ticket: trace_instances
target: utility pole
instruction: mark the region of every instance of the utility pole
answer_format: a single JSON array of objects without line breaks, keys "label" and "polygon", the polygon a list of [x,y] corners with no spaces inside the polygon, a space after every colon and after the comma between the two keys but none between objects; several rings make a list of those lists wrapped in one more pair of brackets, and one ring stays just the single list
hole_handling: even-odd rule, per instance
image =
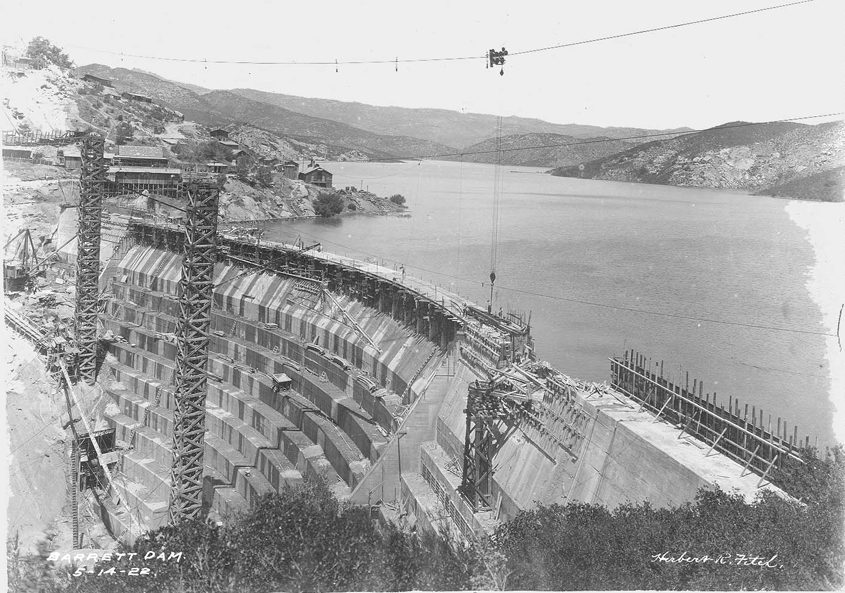
[{"label": "utility pole", "polygon": [[96,377],[98,301],[99,293],[99,262],[101,217],[106,171],[106,162],[104,158],[104,139],[97,134],[91,133],[83,139],[81,154],[81,185],[78,226],[77,287],[75,319],[75,336],[78,350],[77,371],[79,378],[89,384],[94,384]]},{"label": "utility pole", "polygon": [[197,517],[202,509],[203,463],[205,424],[205,403],[207,391],[207,369],[214,268],[216,260],[216,237],[219,190],[216,185],[192,183],[187,190],[188,204],[182,268],[178,291],[180,313],[176,328],[177,340],[176,378],[173,442],[173,461],[171,471],[171,491],[169,507],[170,524]]}]

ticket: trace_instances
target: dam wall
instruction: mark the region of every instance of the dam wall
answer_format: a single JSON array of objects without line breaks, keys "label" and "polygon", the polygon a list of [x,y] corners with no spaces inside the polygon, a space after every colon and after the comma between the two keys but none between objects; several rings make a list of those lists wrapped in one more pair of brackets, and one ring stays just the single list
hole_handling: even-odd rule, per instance
[{"label": "dam wall", "polygon": [[[324,479],[338,498],[377,509],[388,519],[449,532],[470,539],[539,504],[579,502],[617,505],[647,501],[658,507],[690,501],[701,487],[739,491],[750,500],[762,489],[778,490],[676,421],[686,416],[675,414],[672,421],[612,386],[580,382],[535,359],[529,328],[521,319],[498,317],[453,294],[441,292],[413,278],[397,278],[395,270],[280,244],[253,242],[222,236],[215,269],[206,407],[204,501],[212,516],[222,520],[253,505],[259,497],[315,476]],[[103,497],[103,517],[116,535],[127,541],[165,522],[169,492],[175,379],[177,291],[181,268],[179,229],[133,223],[132,243],[123,243],[100,277],[107,297],[101,319],[108,351],[99,379],[111,399],[105,416],[115,430],[119,451],[113,497]],[[470,501],[464,490],[470,391],[491,378],[507,382],[516,398],[507,415],[491,425],[489,488],[483,504]]]},{"label": "dam wall", "polygon": [[[764,489],[786,496],[779,490],[729,457],[712,450],[710,445],[682,431],[683,427],[664,422],[632,400],[608,388],[596,388],[574,383],[565,399],[547,392],[537,418],[527,418],[510,433],[496,452],[489,508],[474,510],[457,492],[461,482],[459,470],[463,462],[468,387],[480,377],[470,366],[461,362],[442,404],[433,439],[420,445],[421,472],[402,474],[403,512],[427,527],[463,534],[468,539],[493,530],[496,525],[540,504],[593,503],[613,508],[623,504],[646,502],[658,507],[675,506],[693,500],[700,488],[720,488],[742,494],[750,502]],[[541,424],[553,434],[544,435]]]}]

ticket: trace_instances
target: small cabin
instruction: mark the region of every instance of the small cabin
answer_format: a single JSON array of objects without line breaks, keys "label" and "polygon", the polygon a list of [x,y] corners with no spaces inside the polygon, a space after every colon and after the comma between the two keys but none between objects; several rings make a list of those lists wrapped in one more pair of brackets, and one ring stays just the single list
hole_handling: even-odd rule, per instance
[{"label": "small cabin", "polygon": [[84,81],[92,83],[99,84],[105,87],[113,87],[113,80],[101,77],[88,73],[86,73],[80,78]]},{"label": "small cabin", "polygon": [[221,140],[223,141],[218,141],[219,144],[234,151],[240,149],[240,147],[239,143],[234,141],[228,140]]},{"label": "small cabin", "polygon": [[224,162],[213,161],[205,163],[206,170],[212,173],[219,174],[224,174],[228,172],[229,164]]},{"label": "small cabin", "polygon": [[210,132],[210,136],[214,139],[220,141],[225,141],[229,140],[229,132],[224,129],[216,129],[211,131]]},{"label": "small cabin", "polygon": [[114,162],[115,166],[124,167],[168,167],[169,161],[164,155],[163,148],[159,147],[132,145],[119,145],[114,158]]},{"label": "small cabin", "polygon": [[245,151],[241,150],[236,152],[233,159],[235,166],[239,168],[250,167],[255,163],[254,157],[249,153]]},{"label": "small cabin", "polygon": [[299,179],[305,181],[305,182],[319,187],[330,188],[332,187],[332,174],[318,165],[316,165],[307,169],[299,174]]},{"label": "small cabin", "polygon": [[153,99],[147,96],[129,92],[124,92],[119,96],[126,100],[148,103],[152,103]]},{"label": "small cabin", "polygon": [[57,155],[59,163],[69,170],[77,170],[81,169],[81,163],[82,165],[80,150],[77,146],[70,146],[57,150]]},{"label": "small cabin", "polygon": [[2,158],[8,160],[31,160],[33,153],[31,149],[19,147],[2,147]]},{"label": "small cabin", "polygon": [[[58,164],[68,170],[81,170],[82,162],[79,146],[67,146],[57,151]],[[114,153],[105,152],[104,157],[107,163],[111,164],[114,158]]]},{"label": "small cabin", "polygon": [[296,161],[289,160],[284,163],[278,167],[286,178],[294,180],[298,179],[299,169],[299,165]]}]

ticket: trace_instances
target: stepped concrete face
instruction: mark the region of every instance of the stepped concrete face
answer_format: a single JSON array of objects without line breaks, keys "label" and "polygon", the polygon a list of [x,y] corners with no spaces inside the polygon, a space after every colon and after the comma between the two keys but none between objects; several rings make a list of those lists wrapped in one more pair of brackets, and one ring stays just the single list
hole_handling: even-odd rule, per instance
[{"label": "stepped concrete face", "polygon": [[[219,264],[216,270],[209,369],[211,376],[206,403],[205,502],[216,516],[223,517],[250,507],[261,495],[300,483],[307,476],[322,477],[339,498],[347,498],[379,459],[408,410],[417,401],[446,354],[439,346],[416,332],[414,327],[338,292],[327,299],[319,286],[296,278],[257,272],[247,274],[231,265]],[[178,253],[142,245],[127,247],[119,261],[112,261],[103,281],[110,297],[101,320],[111,341],[100,378],[112,400],[105,413],[123,451],[114,486],[116,493],[133,511],[129,517],[114,501],[104,502],[103,509],[114,532],[128,541],[166,521],[173,422],[176,347],[173,339],[178,311],[176,292],[181,263]],[[283,373],[291,379],[290,389],[280,389],[273,378]],[[408,451],[409,464],[420,457]]]},{"label": "stepped concrete face", "polygon": [[[522,354],[531,352],[530,336],[515,324],[495,318],[453,294],[435,293],[412,278],[398,283],[393,270],[357,264],[327,253],[309,253],[261,243],[265,255],[287,271],[274,273],[224,253],[216,269],[207,403],[204,500],[213,516],[223,518],[252,506],[260,496],[299,483],[310,475],[323,477],[337,496],[356,504],[378,505],[386,517],[471,538],[535,505],[577,501],[615,506],[647,500],[658,507],[691,501],[700,487],[735,488],[750,499],[758,493],[758,476],[744,474],[739,465],[650,414],[608,387],[584,384]],[[166,520],[171,456],[176,348],[174,341],[180,261],[171,234],[157,239],[154,235],[119,250],[102,279],[110,297],[101,319],[111,338],[100,379],[112,399],[106,414],[123,452],[114,486],[116,496],[103,502],[103,515],[116,534],[128,540]],[[513,429],[494,455],[490,506],[475,513],[458,491],[462,476],[468,387],[476,381],[512,368],[501,362],[507,357],[532,369],[531,406],[512,419]],[[290,389],[280,388],[275,378],[284,373],[290,380]],[[314,281],[315,269],[331,281]]]}]

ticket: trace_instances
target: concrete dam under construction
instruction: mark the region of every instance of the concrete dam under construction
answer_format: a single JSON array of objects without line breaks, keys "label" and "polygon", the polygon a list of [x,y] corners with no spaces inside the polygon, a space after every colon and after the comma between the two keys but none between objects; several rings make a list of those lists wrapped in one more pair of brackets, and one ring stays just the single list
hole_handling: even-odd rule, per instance
[{"label": "concrete dam under construction", "polygon": [[[535,505],[579,501],[609,506],[646,501],[661,507],[692,501],[699,488],[720,486],[752,498],[762,489],[779,490],[767,481],[768,473],[788,456],[796,456],[797,437],[773,430],[733,399],[719,403],[696,382],[676,385],[663,376],[662,365],[633,352],[608,360],[608,383],[584,383],[537,359],[528,321],[516,314],[502,315],[388,268],[304,247],[218,233],[212,273],[202,443],[202,506],[215,521],[248,509],[259,497],[312,477],[322,477],[339,499],[369,507],[386,519],[471,539],[492,532],[496,525]],[[99,275],[102,350],[99,372],[101,423],[95,437],[103,451],[90,452],[111,475],[109,496],[99,497],[102,517],[114,537],[126,542],[167,523],[174,464],[174,412],[177,408],[177,336],[181,316],[179,292],[186,238],[183,226],[134,220]]]}]

